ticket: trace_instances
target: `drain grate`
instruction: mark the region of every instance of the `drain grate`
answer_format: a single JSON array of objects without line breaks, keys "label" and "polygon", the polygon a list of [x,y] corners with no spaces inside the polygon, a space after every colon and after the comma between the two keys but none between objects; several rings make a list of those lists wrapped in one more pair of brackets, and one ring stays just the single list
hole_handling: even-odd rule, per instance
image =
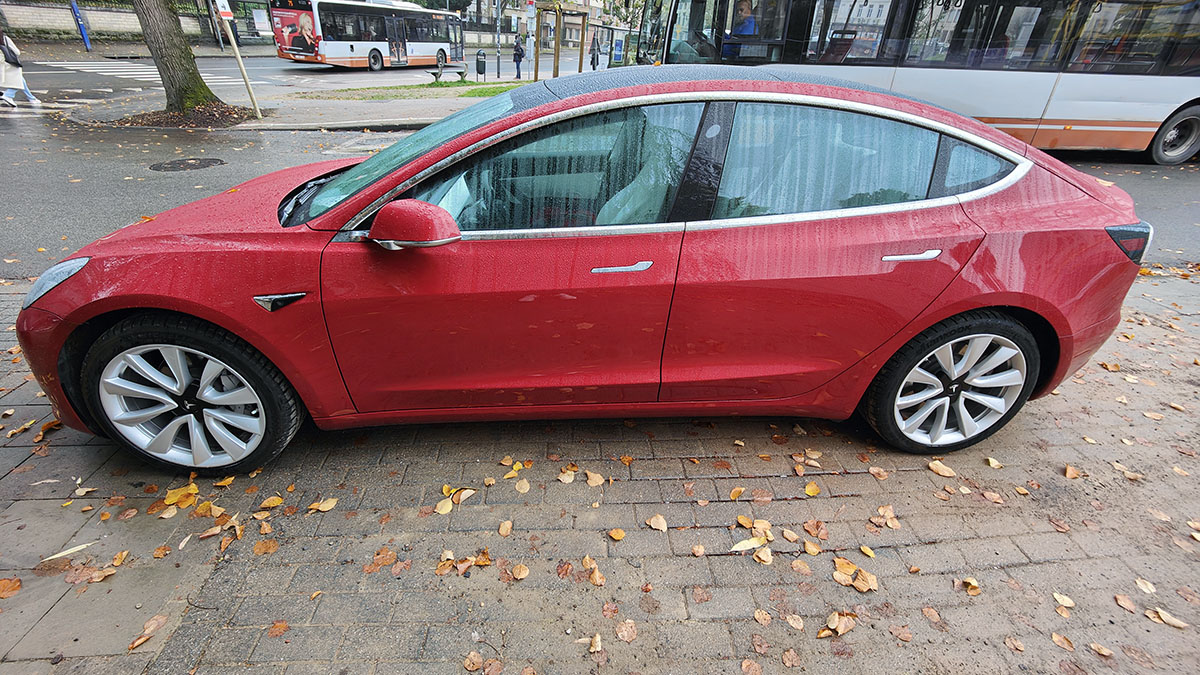
[{"label": "drain grate", "polygon": [[154,164],[150,166],[150,170],[165,172],[185,171],[199,169],[226,164],[226,161],[216,158],[186,158],[167,161]]}]

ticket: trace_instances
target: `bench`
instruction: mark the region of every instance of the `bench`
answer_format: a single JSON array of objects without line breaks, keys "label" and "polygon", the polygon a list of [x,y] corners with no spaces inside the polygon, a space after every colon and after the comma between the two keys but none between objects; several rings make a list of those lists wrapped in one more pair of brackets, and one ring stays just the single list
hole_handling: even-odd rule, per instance
[{"label": "bench", "polygon": [[442,77],[444,73],[453,73],[459,75],[459,82],[465,82],[468,72],[466,66],[443,66],[439,65],[436,70],[427,70],[426,72],[433,76],[435,83],[440,83]]}]

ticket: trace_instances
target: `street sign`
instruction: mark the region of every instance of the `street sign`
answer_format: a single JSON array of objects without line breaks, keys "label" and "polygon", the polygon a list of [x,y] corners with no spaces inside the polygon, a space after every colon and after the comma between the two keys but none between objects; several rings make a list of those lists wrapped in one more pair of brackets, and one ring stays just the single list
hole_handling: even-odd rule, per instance
[{"label": "street sign", "polygon": [[233,14],[228,0],[215,0],[220,18],[224,20],[233,20]]}]

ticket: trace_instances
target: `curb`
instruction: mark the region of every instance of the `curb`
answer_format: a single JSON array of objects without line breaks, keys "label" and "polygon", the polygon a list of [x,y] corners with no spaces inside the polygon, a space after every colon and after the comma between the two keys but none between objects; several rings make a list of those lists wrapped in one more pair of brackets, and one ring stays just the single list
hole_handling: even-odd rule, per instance
[{"label": "curb", "polygon": [[255,121],[243,122],[228,129],[268,131],[374,131],[380,132],[397,131],[416,131],[436,122],[442,118],[408,118],[404,119],[380,120],[353,120],[328,123],[289,123],[285,122],[275,123]]}]

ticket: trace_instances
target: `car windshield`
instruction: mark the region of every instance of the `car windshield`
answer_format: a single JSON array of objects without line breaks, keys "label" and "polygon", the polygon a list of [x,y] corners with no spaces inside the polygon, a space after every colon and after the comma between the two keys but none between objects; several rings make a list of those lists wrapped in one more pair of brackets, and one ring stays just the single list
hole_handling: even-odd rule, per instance
[{"label": "car windshield", "polygon": [[341,174],[321,187],[310,199],[306,206],[308,220],[323,214],[376,181],[422,155],[470,130],[481,127],[498,119],[514,108],[510,94],[504,93],[455,113],[408,136]]}]

